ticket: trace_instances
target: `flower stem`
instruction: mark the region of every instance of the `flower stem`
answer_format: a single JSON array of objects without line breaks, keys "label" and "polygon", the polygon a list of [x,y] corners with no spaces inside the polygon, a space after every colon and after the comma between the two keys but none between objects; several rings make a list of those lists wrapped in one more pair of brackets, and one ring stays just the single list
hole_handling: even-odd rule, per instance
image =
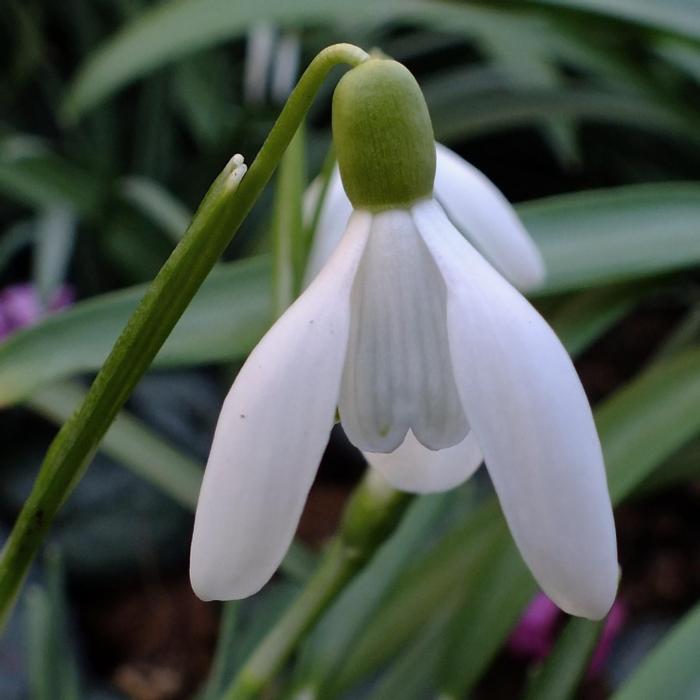
[{"label": "flower stem", "polygon": [[352,576],[362,568],[397,525],[411,498],[408,494],[396,491],[387,485],[378,474],[370,469],[353,493],[346,507],[338,533],[328,547],[318,568],[296,600],[264,638],[240,670],[221,700],[247,700],[261,697],[261,692],[273,679],[303,636],[319,618]]},{"label": "flower stem", "polygon": [[317,91],[331,69],[340,63],[355,66],[366,60],[367,54],[357,47],[347,44],[337,44],[322,50],[313,60],[300,79],[257,156],[243,179],[239,160],[233,159],[214,182],[203,200],[186,233],[154,280],[114,346],[80,407],[64,425],[50,446],[32,490],[20,513],[0,557],[0,629],[4,624],[28,570],[58,510],[79,480],[109,426],[146,370],[205,278],[233,237],[270,178],[306,113]]}]

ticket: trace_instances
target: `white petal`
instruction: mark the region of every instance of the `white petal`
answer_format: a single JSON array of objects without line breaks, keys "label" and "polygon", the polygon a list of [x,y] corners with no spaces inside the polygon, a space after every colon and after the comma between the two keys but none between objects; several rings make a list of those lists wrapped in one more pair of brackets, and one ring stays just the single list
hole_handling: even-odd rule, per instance
[{"label": "white petal", "polygon": [[437,166],[434,190],[436,199],[442,204],[453,223],[475,246],[480,252],[518,288],[525,291],[541,286],[546,276],[545,266],[539,251],[522,224],[515,211],[497,187],[480,171],[456,154],[440,144],[436,144]]},{"label": "white petal", "polygon": [[614,526],[601,449],[588,401],[569,357],[550,327],[520,294],[501,278],[455,230],[437,203],[429,202],[415,206],[413,212],[419,229],[445,279],[448,291],[448,334],[455,366],[455,377],[464,409],[480,446],[513,536],[527,564],[548,596],[569,613],[597,619],[605,615],[615,599],[618,573]]},{"label": "white petal", "polygon": [[449,490],[459,485],[471,477],[482,462],[482,456],[476,441],[471,433],[461,442],[454,446],[435,451],[425,448],[415,437],[410,430],[400,447],[388,454],[365,452],[364,455],[371,467],[377,469],[393,488],[412,493],[430,493]]},{"label": "white petal", "polygon": [[191,553],[191,581],[196,594],[204,600],[243,598],[259,590],[274,573],[290,544],[335,418],[335,414],[350,322],[350,298],[352,282],[367,239],[372,216],[360,212],[351,219],[348,230],[335,254],[307,291],[282,316],[252,352],[238,376],[222,408],[199,497]]},{"label": "white petal", "polygon": [[390,210],[373,216],[370,236],[353,285],[351,329],[339,403],[341,422],[351,442],[361,449],[376,452],[390,452],[399,447],[410,428],[421,443],[434,450],[460,443],[468,429],[453,377],[447,337],[446,314],[446,290],[440,274],[406,210]]},{"label": "white petal", "polygon": [[[308,285],[323,267],[340,241],[353,208],[343,188],[339,170],[336,164],[331,175],[320,212],[312,246],[309,255],[305,277],[305,285]],[[317,178],[310,184],[304,199],[304,216],[306,224],[310,224],[321,192],[322,185],[321,180]]]}]

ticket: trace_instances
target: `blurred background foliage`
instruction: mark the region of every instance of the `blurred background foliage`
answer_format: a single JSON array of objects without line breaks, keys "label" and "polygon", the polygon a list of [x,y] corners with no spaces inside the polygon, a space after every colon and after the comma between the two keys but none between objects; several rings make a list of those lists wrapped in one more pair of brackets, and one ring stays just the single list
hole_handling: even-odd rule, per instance
[{"label": "blurred background foliage", "polygon": [[[630,614],[601,675],[585,675],[600,627],[583,621],[563,622],[552,654],[535,666],[508,653],[505,642],[537,588],[516,552],[483,475],[452,493],[415,499],[396,533],[324,616],[269,693],[279,698],[613,698],[619,700],[699,697],[700,577],[697,519],[700,489],[700,5],[696,0],[529,0],[479,3],[453,0],[182,0],[154,3],[138,0],[4,0],[0,97],[0,289],[30,282],[40,304],[31,329],[4,328],[0,351],[0,539],[12,524],[57,425],[69,416],[145,288],[178,240],[209,183],[235,151],[252,161],[298,72],[322,47],[340,40],[380,49],[409,66],[423,87],[438,137],[483,170],[517,206],[548,262],[549,282],[532,298],[570,348],[596,410],[617,515],[623,576],[620,596]],[[218,699],[241,664],[307,579],[363,462],[338,433],[332,440],[295,544],[278,578],[253,600],[217,607],[194,600],[185,575],[191,516],[216,415],[232,375],[294,289],[285,289],[286,270],[298,270],[305,250],[279,244],[301,221],[299,194],[322,168],[330,145],[330,80],[274,182],[184,316],[61,514],[0,646],[0,696],[4,699]],[[76,301],[71,308],[44,317],[56,294],[67,288]],[[10,314],[8,296],[0,294],[0,316]]]}]

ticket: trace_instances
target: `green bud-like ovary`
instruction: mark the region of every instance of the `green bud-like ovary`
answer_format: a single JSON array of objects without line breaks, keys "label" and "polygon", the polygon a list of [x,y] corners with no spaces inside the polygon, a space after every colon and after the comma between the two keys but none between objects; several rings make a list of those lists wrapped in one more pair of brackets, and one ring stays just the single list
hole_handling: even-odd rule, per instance
[{"label": "green bud-like ovary", "polygon": [[431,121],[423,95],[415,79],[408,69],[396,61],[380,59],[370,59],[346,73],[337,86],[333,98],[333,135],[339,168],[345,190],[354,207],[375,211],[409,206],[418,200],[431,196],[435,177],[435,145]]}]

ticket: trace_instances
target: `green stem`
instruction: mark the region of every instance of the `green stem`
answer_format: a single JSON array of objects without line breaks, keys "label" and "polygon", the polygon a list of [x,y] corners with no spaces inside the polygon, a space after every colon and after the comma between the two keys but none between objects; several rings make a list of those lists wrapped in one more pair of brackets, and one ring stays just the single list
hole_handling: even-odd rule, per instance
[{"label": "green stem", "polygon": [[393,490],[371,469],[353,493],[345,511],[339,531],[327,550],[317,570],[297,599],[262,641],[241,669],[222,700],[248,700],[261,697],[261,693],[281,668],[299,641],[332,602],[336,595],[370,558],[393,530],[411,499],[409,495]]},{"label": "green stem", "polygon": [[151,362],[205,278],[227,246],[270,178],[301,122],[322,82],[333,67],[343,63],[355,66],[367,59],[367,54],[357,47],[347,44],[338,44],[324,49],[313,59],[289,98],[255,160],[239,184],[236,174],[236,163],[232,161],[215,181],[202,202],[187,232],[153,282],[119,338],[78,410],[62,428],[50,446],[32,491],[24,505],[3,550],[0,562],[0,627],[4,624],[28,570],[58,510],[79,480],[112,421]]}]

